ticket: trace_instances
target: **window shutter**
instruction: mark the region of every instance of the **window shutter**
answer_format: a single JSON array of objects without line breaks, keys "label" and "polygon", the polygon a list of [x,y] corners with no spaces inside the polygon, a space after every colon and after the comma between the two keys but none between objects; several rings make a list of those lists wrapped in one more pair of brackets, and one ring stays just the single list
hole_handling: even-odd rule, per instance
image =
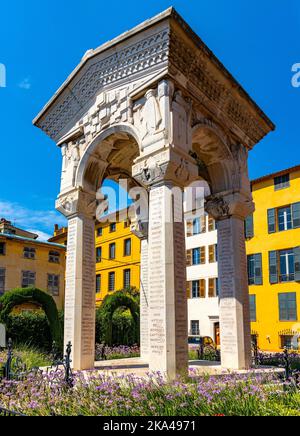
[{"label": "window shutter", "polygon": [[292,212],[293,228],[300,228],[300,202],[293,204],[292,205]]},{"label": "window shutter", "polygon": [[294,249],[294,263],[295,277],[295,281],[300,282],[300,246]]},{"label": "window shutter", "polygon": [[262,254],[257,254],[254,256],[254,260],[255,266],[254,265],[255,271],[255,285],[261,285],[263,284],[262,269]]},{"label": "window shutter", "polygon": [[189,237],[193,236],[193,222],[191,221],[187,221],[187,237]]},{"label": "window shutter", "polygon": [[192,264],[192,250],[188,250],[187,253],[187,266],[191,266]]},{"label": "window shutter", "polygon": [[276,251],[272,251],[270,252],[269,253],[269,270],[270,280],[270,284],[274,284],[278,283],[278,252]]},{"label": "window shutter", "polygon": [[277,232],[276,231],[276,209],[269,209],[268,212],[268,230],[269,234]]},{"label": "window shutter", "polygon": [[253,213],[252,215],[248,216],[245,221],[245,235],[247,239],[253,238],[254,236],[254,222]]},{"label": "window shutter", "polygon": [[209,216],[208,221],[208,228],[209,232],[214,231],[215,229],[215,221],[213,217]]},{"label": "window shutter", "polygon": [[205,290],[206,283],[205,279],[201,279],[200,282],[200,296],[201,298],[205,298],[206,296],[206,288]]},{"label": "window shutter", "polygon": [[205,233],[206,231],[206,215],[203,215],[201,218],[201,233]]},{"label": "window shutter", "polygon": [[206,247],[201,247],[201,264],[205,264],[206,262],[206,252],[205,254]]},{"label": "window shutter", "polygon": [[190,299],[191,297],[191,282],[187,281],[189,282],[186,282],[186,286],[187,298]]}]

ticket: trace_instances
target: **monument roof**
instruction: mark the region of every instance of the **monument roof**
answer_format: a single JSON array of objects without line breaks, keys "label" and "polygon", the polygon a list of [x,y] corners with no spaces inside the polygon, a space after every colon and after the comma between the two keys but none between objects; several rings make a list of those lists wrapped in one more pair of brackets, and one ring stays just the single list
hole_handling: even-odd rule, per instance
[{"label": "monument roof", "polygon": [[[83,57],[78,65],[73,71],[32,122],[43,130],[54,139],[55,135],[51,134],[41,121],[47,116],[52,121],[57,120],[57,112],[52,117],[51,109],[57,103],[62,109],[68,104],[67,99],[59,99],[66,92],[71,93],[74,86],[78,84],[76,81],[84,69],[89,63],[93,62],[94,58],[110,50],[117,50],[117,46],[124,43],[126,40],[144,32],[148,29],[162,22],[167,21],[176,22],[187,37],[193,42],[197,49],[206,55],[209,60],[230,83],[232,88],[240,95],[241,99],[246,100],[251,107],[253,112],[265,123],[268,131],[276,129],[272,122],[233,76],[225,67],[197,34],[191,28],[185,21],[176,11],[173,6],[152,18],[147,20],[130,30],[123,33],[117,37],[103,44],[97,48],[88,50]],[[77,109],[72,109],[72,115],[81,109],[86,101],[78,101],[77,94],[75,97]],[[82,84],[87,86],[87,83]]]}]

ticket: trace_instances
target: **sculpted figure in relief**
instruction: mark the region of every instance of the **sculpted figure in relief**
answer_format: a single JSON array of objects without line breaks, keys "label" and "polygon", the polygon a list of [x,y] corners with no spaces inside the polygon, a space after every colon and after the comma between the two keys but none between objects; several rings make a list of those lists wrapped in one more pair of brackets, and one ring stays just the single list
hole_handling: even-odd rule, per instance
[{"label": "sculpted figure in relief", "polygon": [[160,132],[159,128],[162,122],[162,117],[159,104],[156,98],[154,90],[150,90],[145,94],[146,102],[141,113],[141,118],[140,120],[144,131],[142,140],[147,136],[155,134]]}]

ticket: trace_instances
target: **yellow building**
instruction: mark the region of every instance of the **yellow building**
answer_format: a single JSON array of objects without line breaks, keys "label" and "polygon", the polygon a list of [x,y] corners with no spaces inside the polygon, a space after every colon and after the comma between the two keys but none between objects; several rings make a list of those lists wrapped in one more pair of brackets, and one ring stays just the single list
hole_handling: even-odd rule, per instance
[{"label": "yellow building", "polygon": [[280,172],[263,177],[252,182],[252,189],[256,210],[253,217],[248,219],[246,225],[249,285],[252,328],[253,335],[257,336],[259,348],[270,351],[280,351],[286,346],[290,348],[299,348],[300,328],[300,165]]},{"label": "yellow building", "polygon": [[[96,301],[99,306],[106,296],[106,295],[115,291],[131,287],[140,288],[140,254],[141,248],[139,239],[131,233],[129,220],[121,218],[125,211],[120,212],[104,217],[102,221],[96,224],[95,232],[96,244]],[[49,241],[63,244],[67,244],[67,228],[60,229],[56,227],[53,236]]]},{"label": "yellow building", "polygon": [[[14,226],[8,221],[3,218],[0,222],[0,295],[7,291],[17,288],[23,288],[33,286],[50,294],[54,299],[59,309],[63,308],[64,302],[65,280],[65,247],[61,245],[37,240],[38,236],[30,232],[25,231]],[[33,307],[22,305],[22,309],[29,309]]]}]

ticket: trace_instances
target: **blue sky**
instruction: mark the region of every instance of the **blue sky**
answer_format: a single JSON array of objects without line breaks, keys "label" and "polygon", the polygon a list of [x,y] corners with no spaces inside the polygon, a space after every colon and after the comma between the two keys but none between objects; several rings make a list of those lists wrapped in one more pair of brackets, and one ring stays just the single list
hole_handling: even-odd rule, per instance
[{"label": "blue sky", "polygon": [[177,9],[257,102],[277,126],[277,130],[259,144],[250,155],[250,174],[253,178],[300,163],[299,148],[299,114],[300,88],[291,87],[292,65],[300,61],[300,2],[296,0],[281,1],[277,0],[184,0],[155,0],[145,2],[134,0],[106,2],[98,0],[43,0],[17,0],[13,2],[0,2],[0,63],[5,64],[7,72],[7,88],[0,88],[1,167],[0,215],[14,220],[16,224],[39,232],[44,237],[52,232],[54,223],[64,224],[64,219],[54,211],[55,199],[59,191],[60,167],[60,151],[52,141],[30,123],[34,117],[79,62],[86,50],[94,48],[172,5]]}]

